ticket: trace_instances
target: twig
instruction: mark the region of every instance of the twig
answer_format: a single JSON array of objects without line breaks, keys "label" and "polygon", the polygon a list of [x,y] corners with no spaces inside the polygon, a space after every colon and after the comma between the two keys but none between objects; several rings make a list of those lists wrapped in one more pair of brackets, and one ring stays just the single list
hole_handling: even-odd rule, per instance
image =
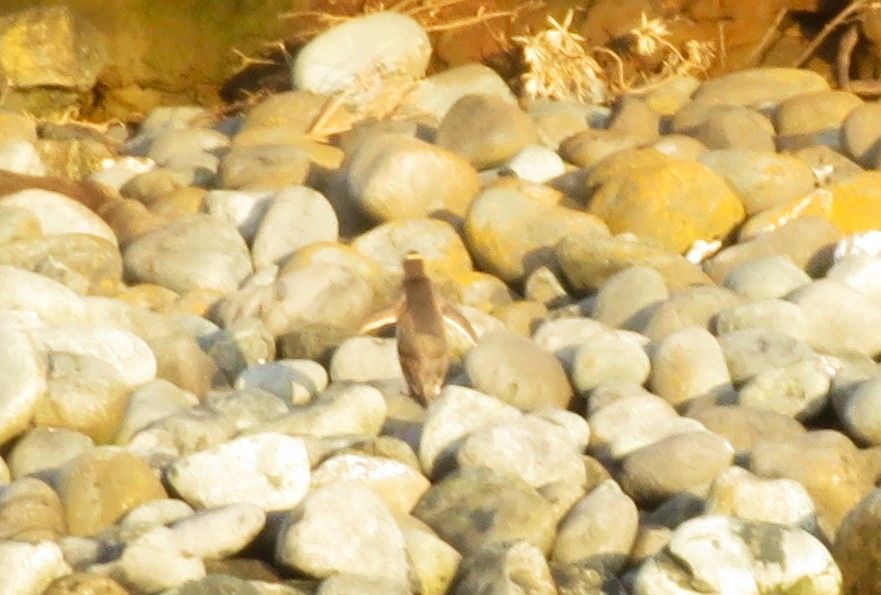
[{"label": "twig", "polygon": [[786,8],[781,8],[778,12],[771,26],[769,27],[759,43],[750,55],[749,64],[754,65],[760,62],[773,42],[774,38],[780,35],[779,29],[783,21],[790,11]]},{"label": "twig", "polygon": [[847,29],[840,39],[835,61],[835,72],[840,88],[844,90],[850,90],[850,70],[852,53],[859,39],[859,31],[856,24],[852,24]]},{"label": "twig", "polygon": [[853,14],[865,8],[868,0],[855,0],[826,24],[822,30],[806,48],[794,65],[796,67],[802,67],[813,55],[819,47],[832,32],[848,18]]}]

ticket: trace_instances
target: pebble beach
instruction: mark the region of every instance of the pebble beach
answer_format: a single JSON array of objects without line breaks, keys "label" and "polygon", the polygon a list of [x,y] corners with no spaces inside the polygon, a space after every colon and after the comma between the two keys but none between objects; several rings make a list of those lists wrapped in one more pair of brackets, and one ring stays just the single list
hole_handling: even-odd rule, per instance
[{"label": "pebble beach", "polygon": [[[229,115],[194,106],[157,107],[130,133],[119,127],[40,126],[21,112],[0,112],[0,594],[470,595],[475,594],[881,594],[881,367],[881,104],[832,87],[819,73],[797,68],[757,67],[709,78],[675,77],[647,92],[626,94],[609,107],[564,100],[518,98],[494,70],[476,62],[425,77],[433,47],[419,23],[398,13],[374,13],[336,25],[306,44],[291,65],[292,88]],[[393,334],[361,334],[363,322],[399,300],[403,257],[418,250],[438,293],[468,320],[479,338],[473,347],[450,333],[451,365],[444,390],[426,408],[408,396]],[[47,155],[63,142],[81,151],[110,146],[102,167],[82,179],[55,175]],[[376,88],[407,100],[388,115],[376,106]],[[346,104],[328,106],[343,91]]]}]

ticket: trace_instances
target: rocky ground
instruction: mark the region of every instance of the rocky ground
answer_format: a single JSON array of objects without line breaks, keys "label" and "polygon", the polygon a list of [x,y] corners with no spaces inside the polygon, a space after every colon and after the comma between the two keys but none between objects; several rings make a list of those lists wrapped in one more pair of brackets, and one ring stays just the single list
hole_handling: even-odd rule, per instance
[{"label": "rocky ground", "polygon": [[[199,107],[156,108],[134,134],[73,124],[40,126],[19,113],[0,111],[0,442],[4,445],[0,477],[0,593],[472,594],[477,593],[875,593],[881,583],[877,478],[881,475],[881,275],[881,107],[830,85],[815,72],[784,68],[751,68],[705,81],[684,76],[607,108],[564,101],[518,101],[494,70],[473,63],[422,79],[432,50],[424,31],[406,17],[379,13],[331,29],[300,53],[291,71],[296,90],[275,95],[240,115],[221,117]],[[359,335],[362,321],[397,299],[403,255],[420,250],[439,291],[467,317],[481,338],[474,347],[456,343],[447,388],[425,409],[407,397],[393,339]],[[393,91],[405,76],[407,100],[392,116],[364,117],[357,94],[335,111],[327,100],[377,63],[400,76],[374,82]],[[83,180],[57,177],[59,155],[109,162]]]}]

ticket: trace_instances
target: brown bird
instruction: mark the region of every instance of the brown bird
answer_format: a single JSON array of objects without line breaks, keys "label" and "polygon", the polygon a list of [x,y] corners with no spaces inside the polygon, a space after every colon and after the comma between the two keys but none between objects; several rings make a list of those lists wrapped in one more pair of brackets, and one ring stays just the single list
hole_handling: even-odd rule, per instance
[{"label": "brown bird", "polygon": [[438,396],[443,386],[449,366],[449,348],[446,336],[446,327],[453,329],[473,344],[477,342],[477,335],[467,319],[439,295],[425,271],[424,260],[421,254],[415,251],[409,251],[403,260],[404,277],[402,285],[403,296],[399,304],[394,308],[371,318],[361,329],[365,334],[396,323],[397,348],[400,364],[411,395],[424,405]]}]

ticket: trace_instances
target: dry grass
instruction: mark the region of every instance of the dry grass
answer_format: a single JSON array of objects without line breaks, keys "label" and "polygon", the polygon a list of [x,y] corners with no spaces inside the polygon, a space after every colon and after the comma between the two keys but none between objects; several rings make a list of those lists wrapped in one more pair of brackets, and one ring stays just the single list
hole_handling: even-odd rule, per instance
[{"label": "dry grass", "polygon": [[[608,103],[622,93],[645,92],[672,78],[687,74],[703,73],[711,66],[715,57],[713,43],[689,40],[680,48],[669,41],[670,32],[663,20],[649,19],[643,12],[639,25],[630,30],[627,36],[631,43],[624,54],[607,47],[589,46],[584,37],[570,30],[574,13],[570,10],[561,22],[548,16],[548,28],[533,35],[512,38],[520,46],[526,69],[520,79],[522,95],[533,98],[569,99],[598,104]],[[637,64],[641,66],[628,72],[625,64]]]}]

